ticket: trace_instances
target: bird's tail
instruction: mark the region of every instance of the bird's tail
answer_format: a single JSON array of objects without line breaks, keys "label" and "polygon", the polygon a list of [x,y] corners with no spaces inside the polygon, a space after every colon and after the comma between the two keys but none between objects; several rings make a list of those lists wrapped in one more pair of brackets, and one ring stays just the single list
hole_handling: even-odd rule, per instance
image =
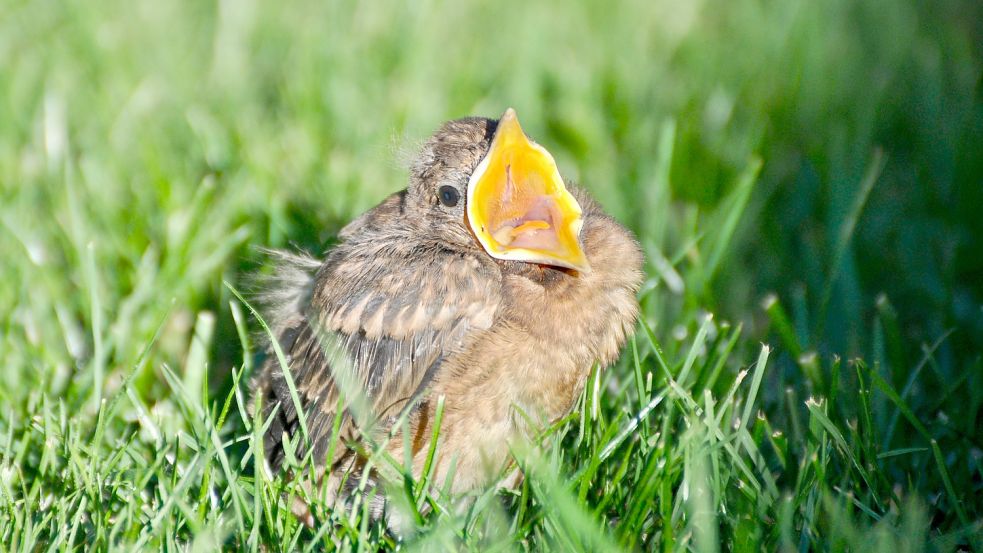
[{"label": "bird's tail", "polygon": [[[270,260],[273,272],[254,276],[249,287],[252,291],[250,300],[257,305],[269,331],[261,330],[256,342],[262,345],[256,365],[259,369],[251,378],[252,397],[262,399],[262,421],[274,416],[264,438],[264,447],[267,459],[266,470],[277,471],[283,456],[279,442],[284,431],[289,432],[296,419],[296,415],[279,402],[275,388],[282,379],[279,361],[273,352],[272,339],[277,340],[283,350],[289,350],[296,335],[296,329],[306,326],[306,306],[309,301],[316,272],[321,263],[316,258],[304,253],[294,253],[281,250],[261,249]],[[255,404],[251,402],[248,407],[249,414],[254,417]]]}]

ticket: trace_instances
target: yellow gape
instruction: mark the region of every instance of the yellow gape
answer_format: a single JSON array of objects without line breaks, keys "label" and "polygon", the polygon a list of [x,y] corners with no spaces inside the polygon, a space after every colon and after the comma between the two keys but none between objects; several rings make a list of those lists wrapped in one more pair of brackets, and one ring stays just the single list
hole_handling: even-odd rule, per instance
[{"label": "yellow gape", "polygon": [[589,270],[589,265],[578,239],[583,224],[581,207],[564,185],[553,157],[546,149],[528,139],[520,127],[515,111],[509,108],[501,118],[488,153],[477,166],[468,183],[467,209],[468,219],[472,230],[487,253],[496,258],[564,267],[583,272]]}]

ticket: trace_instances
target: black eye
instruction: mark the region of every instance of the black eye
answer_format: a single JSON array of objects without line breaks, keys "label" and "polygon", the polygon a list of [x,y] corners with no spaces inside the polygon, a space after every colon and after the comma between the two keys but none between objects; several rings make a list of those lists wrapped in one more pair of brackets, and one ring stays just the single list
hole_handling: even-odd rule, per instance
[{"label": "black eye", "polygon": [[451,207],[456,206],[459,200],[459,192],[452,186],[446,185],[440,187],[438,192],[440,201],[444,206]]}]

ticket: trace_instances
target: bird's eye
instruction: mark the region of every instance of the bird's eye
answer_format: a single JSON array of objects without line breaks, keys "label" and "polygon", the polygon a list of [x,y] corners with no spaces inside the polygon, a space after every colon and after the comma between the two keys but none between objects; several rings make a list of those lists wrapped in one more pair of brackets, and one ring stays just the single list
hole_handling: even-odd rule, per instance
[{"label": "bird's eye", "polygon": [[446,186],[441,186],[438,192],[440,201],[444,206],[451,207],[456,206],[459,200],[459,192],[453,186],[445,185]]}]

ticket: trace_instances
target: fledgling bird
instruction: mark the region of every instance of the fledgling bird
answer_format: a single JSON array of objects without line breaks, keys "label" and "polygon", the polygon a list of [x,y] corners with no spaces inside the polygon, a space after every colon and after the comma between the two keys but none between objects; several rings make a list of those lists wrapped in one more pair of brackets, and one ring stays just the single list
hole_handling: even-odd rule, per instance
[{"label": "fledgling bird", "polygon": [[[525,135],[512,108],[498,120],[473,117],[447,122],[428,140],[411,166],[409,185],[342,228],[339,243],[323,261],[284,254],[279,281],[268,292],[270,325],[289,367],[289,381],[272,353],[253,382],[253,393],[261,396],[263,420],[273,417],[264,438],[268,466],[278,471],[287,456],[283,441],[296,439],[303,431],[296,406],[304,410],[309,441],[297,440],[297,459],[311,451],[319,480],[333,497],[350,498],[360,482],[367,442],[382,443],[395,460],[411,459],[413,474],[418,478],[428,454],[439,397],[445,402],[432,481],[440,483],[453,471],[451,491],[456,494],[489,485],[510,463],[509,444],[526,437],[528,415],[548,423],[570,413],[593,365],[611,365],[636,323],[642,256],[634,236],[609,216],[583,190],[565,185],[550,153]],[[374,516],[383,516],[384,498],[377,492],[370,499]],[[337,421],[341,445],[329,449]],[[402,416],[407,425],[392,428]]]}]

